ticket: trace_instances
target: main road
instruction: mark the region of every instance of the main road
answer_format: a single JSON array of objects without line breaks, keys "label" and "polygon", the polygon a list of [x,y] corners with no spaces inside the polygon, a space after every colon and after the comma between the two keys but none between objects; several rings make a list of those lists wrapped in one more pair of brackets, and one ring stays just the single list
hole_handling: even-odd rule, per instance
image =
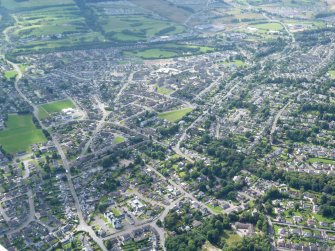
[{"label": "main road", "polygon": [[[75,190],[70,172],[70,166],[65,154],[61,146],[55,137],[50,133],[53,142],[62,160],[64,168],[65,168],[68,185],[72,196],[74,200],[76,210],[79,221],[79,225],[77,227],[78,231],[84,231],[88,233],[91,237],[99,246],[103,251],[108,251],[104,244],[101,238],[98,237],[93,230],[85,221],[80,205],[78,197]],[[38,114],[38,107],[32,102],[27,98],[21,90],[19,86],[20,79],[22,78],[22,72],[20,68],[16,63],[6,60],[8,64],[9,64],[16,70],[17,74],[14,85],[17,92],[18,92],[22,99],[26,101],[33,109],[34,116],[35,116],[42,128],[42,129],[47,130],[47,128],[43,125],[39,119]],[[34,208],[30,206],[30,213],[34,213]],[[28,192],[28,197],[32,198],[32,193],[31,196]],[[31,198],[29,202],[33,202]],[[28,224],[27,225],[31,222],[27,220]],[[31,218],[31,215],[28,217]]]}]

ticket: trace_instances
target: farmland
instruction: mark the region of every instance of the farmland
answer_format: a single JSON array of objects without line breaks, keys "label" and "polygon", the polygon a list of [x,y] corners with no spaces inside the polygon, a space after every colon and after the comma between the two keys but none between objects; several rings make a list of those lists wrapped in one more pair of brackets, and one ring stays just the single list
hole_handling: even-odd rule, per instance
[{"label": "farmland", "polygon": [[22,151],[28,151],[31,144],[43,143],[46,140],[42,130],[36,128],[36,127],[32,121],[32,115],[9,115],[8,121],[7,121],[5,130],[0,131],[0,143],[6,152],[10,153],[14,153]]},{"label": "farmland", "polygon": [[15,48],[13,48],[13,54],[19,54],[32,52],[51,51],[69,48],[80,48],[93,46],[105,42],[105,38],[101,33],[94,31],[87,25],[86,20],[78,6],[71,0],[66,0],[58,1],[56,5],[54,1],[25,1],[3,0],[2,5],[11,12],[14,23],[13,28],[8,31],[7,38],[8,42],[15,42]]},{"label": "farmland", "polygon": [[193,110],[192,108],[184,108],[182,109],[174,110],[161,113],[158,116],[159,118],[167,120],[171,122],[176,122],[182,119],[182,118]]},{"label": "farmland", "polygon": [[144,41],[150,40],[152,38],[157,36],[170,35],[178,34],[185,29],[181,26],[176,25],[170,22],[165,21],[151,18],[151,17],[142,14],[140,15],[114,16],[99,15],[99,23],[104,31],[106,37],[113,40],[125,42]]},{"label": "farmland", "polygon": [[1,6],[9,10],[14,11],[19,11],[23,9],[31,9],[45,7],[59,5],[66,5],[73,4],[75,3],[71,0],[60,0],[56,2],[52,0],[28,0],[24,1],[6,0],[2,0],[1,2]]}]

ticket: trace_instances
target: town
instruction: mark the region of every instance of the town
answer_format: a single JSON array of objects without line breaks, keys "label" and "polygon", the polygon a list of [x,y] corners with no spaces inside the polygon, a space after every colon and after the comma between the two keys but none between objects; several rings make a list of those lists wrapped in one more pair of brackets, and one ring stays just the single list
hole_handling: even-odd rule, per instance
[{"label": "town", "polygon": [[111,1],[63,0],[56,4],[52,0],[34,1],[2,0],[0,4],[0,35],[0,245],[9,250],[204,250],[335,250],[335,12],[331,2],[296,0],[289,1],[155,0],[129,0]]}]

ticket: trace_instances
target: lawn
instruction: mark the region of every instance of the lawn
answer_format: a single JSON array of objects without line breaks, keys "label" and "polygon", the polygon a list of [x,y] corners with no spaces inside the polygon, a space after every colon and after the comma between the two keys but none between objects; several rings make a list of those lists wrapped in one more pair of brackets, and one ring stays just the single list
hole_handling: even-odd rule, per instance
[{"label": "lawn", "polygon": [[335,165],[335,160],[328,159],[322,158],[310,158],[309,157],[308,162],[313,163],[317,162],[326,164],[330,164]]},{"label": "lawn", "polygon": [[14,153],[22,151],[27,151],[30,149],[30,145],[45,142],[46,140],[42,130],[36,128],[35,124],[32,121],[32,115],[9,115],[5,130],[0,131],[0,143],[6,152],[10,153]]},{"label": "lawn", "polygon": [[174,90],[164,87],[157,86],[157,93],[164,95],[169,95],[173,93],[174,91]]},{"label": "lawn", "polygon": [[117,135],[119,136],[117,136],[113,139],[113,143],[116,144],[117,144],[121,143],[125,141],[125,138],[121,136]]},{"label": "lawn", "polygon": [[112,208],[111,210],[115,217],[119,217],[121,214],[121,212],[115,208]]},{"label": "lawn", "polygon": [[214,212],[219,214],[220,212],[221,214],[223,209],[222,208],[218,206],[214,206],[210,204],[207,204],[208,207],[214,211]]},{"label": "lawn", "polygon": [[158,116],[159,118],[167,120],[171,122],[176,122],[182,119],[182,118],[193,110],[193,108],[181,108],[183,109],[174,110],[161,113],[158,114]]},{"label": "lawn", "polygon": [[215,48],[205,46],[185,44],[167,43],[166,44],[162,44],[157,48],[146,49],[138,50],[127,50],[122,53],[126,56],[142,58],[143,59],[151,59],[170,58],[180,56],[186,56],[202,54],[213,52],[215,51]]},{"label": "lawn", "polygon": [[5,78],[8,80],[14,79],[17,75],[17,72],[14,70],[10,70],[12,71],[5,71],[4,74]]},{"label": "lawn", "polygon": [[168,50],[162,49],[146,49],[148,50],[136,51],[126,51],[125,50],[124,55],[128,56],[137,57],[145,59],[165,58],[169,58],[174,57],[178,55],[176,52]]},{"label": "lawn", "polygon": [[263,23],[259,24],[253,24],[250,26],[259,29],[257,30],[274,31],[279,31],[283,29],[282,25],[278,23]]},{"label": "lawn", "polygon": [[235,60],[231,61],[227,61],[223,64],[228,65],[229,65],[233,64],[237,66],[237,67],[241,67],[245,66],[245,62],[241,60]]},{"label": "lawn", "polygon": [[335,70],[330,70],[328,73],[331,78],[334,79],[335,79]]},{"label": "lawn", "polygon": [[238,242],[242,239],[238,234],[229,233],[229,236],[227,240],[226,241],[229,246],[231,246]]},{"label": "lawn", "polygon": [[66,99],[64,100],[63,100],[47,103],[39,106],[39,117],[42,119],[47,117],[50,116],[51,113],[55,113],[60,112],[64,109],[69,108],[75,108],[75,106],[72,102],[71,100]]}]

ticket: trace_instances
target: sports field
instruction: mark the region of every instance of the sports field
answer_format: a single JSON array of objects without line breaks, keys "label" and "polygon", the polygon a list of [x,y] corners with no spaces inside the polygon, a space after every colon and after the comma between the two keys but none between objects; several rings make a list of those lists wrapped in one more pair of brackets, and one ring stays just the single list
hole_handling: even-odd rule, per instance
[{"label": "sports field", "polygon": [[42,130],[36,128],[35,124],[32,121],[32,115],[9,115],[5,130],[0,131],[0,143],[6,152],[13,154],[14,153],[22,151],[29,151],[30,145],[38,143],[42,143],[46,141],[46,139],[42,131]]},{"label": "sports field", "polygon": [[70,108],[75,108],[75,106],[70,99],[66,99],[64,100],[63,100],[47,103],[39,106],[39,110],[38,115],[40,119],[44,119],[48,117],[53,113],[61,112],[63,109]]},{"label": "sports field", "polygon": [[193,108],[184,108],[182,109],[174,110],[165,112],[158,114],[158,117],[162,119],[165,119],[171,122],[176,122],[182,119],[182,118],[193,110]]}]

